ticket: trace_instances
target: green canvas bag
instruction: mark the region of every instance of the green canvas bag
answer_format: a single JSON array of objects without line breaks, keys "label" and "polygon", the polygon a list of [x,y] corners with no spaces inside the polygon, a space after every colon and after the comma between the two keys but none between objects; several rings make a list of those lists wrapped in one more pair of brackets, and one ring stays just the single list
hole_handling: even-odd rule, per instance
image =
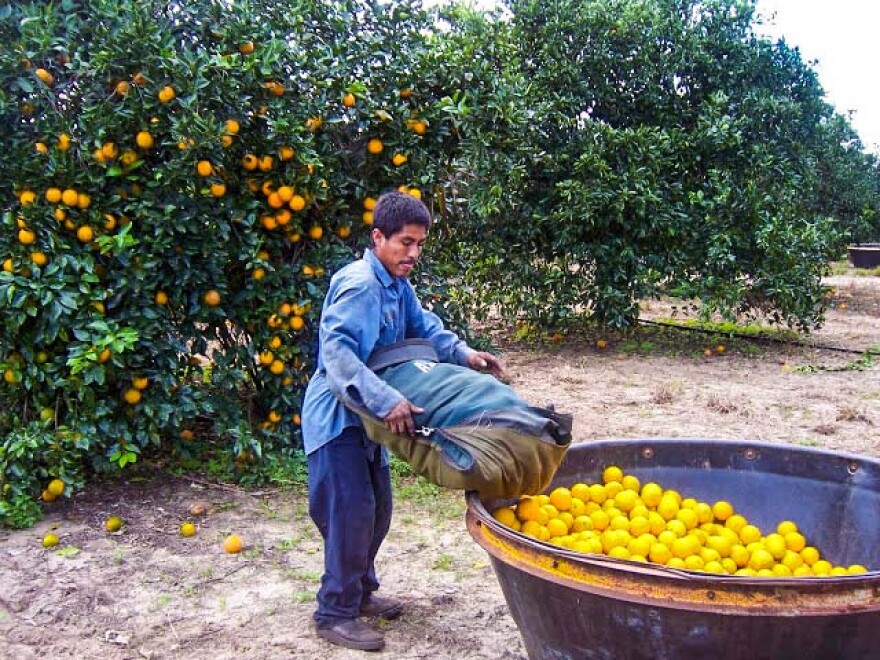
[{"label": "green canvas bag", "polygon": [[397,435],[388,430],[385,423],[348,396],[342,401],[359,416],[370,439],[384,446],[410,465],[413,471],[439,486],[477,492],[485,499],[514,497],[541,492],[548,486],[571,442],[571,416],[528,404],[509,387],[492,376],[464,367],[439,361],[429,341],[412,339],[377,350],[366,363],[381,379],[399,391],[412,403],[425,411],[413,417],[419,429],[415,437]]}]

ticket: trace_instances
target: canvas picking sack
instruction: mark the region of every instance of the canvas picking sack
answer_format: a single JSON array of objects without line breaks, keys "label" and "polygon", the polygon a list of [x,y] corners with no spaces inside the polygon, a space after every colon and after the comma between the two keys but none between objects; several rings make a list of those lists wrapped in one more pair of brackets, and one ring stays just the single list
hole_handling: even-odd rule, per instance
[{"label": "canvas picking sack", "polygon": [[393,434],[378,417],[347,395],[342,401],[360,417],[369,438],[387,448],[410,465],[415,473],[440,486],[456,489],[477,491],[483,499],[506,498],[539,493],[549,485],[571,441],[572,416],[527,404],[510,387],[492,376],[453,364],[441,363],[428,340],[412,339],[380,349],[370,356],[367,365],[384,381],[396,389],[424,412],[413,416],[418,430],[415,437]]}]

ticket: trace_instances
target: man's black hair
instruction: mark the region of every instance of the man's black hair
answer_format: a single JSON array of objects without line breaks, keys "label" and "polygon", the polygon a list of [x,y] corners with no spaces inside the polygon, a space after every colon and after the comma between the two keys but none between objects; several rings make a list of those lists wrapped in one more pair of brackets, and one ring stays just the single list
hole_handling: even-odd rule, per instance
[{"label": "man's black hair", "polygon": [[415,224],[424,227],[427,232],[430,228],[432,223],[430,212],[422,201],[410,195],[396,191],[392,191],[384,194],[379,197],[373,210],[373,220],[372,227],[380,230],[383,235],[388,238],[401,231],[405,225]]}]

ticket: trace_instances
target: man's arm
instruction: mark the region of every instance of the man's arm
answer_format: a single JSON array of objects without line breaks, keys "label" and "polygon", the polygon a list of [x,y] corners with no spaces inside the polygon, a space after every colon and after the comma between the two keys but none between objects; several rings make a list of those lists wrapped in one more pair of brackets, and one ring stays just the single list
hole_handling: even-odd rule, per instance
[{"label": "man's arm", "polygon": [[344,401],[366,409],[374,415],[383,419],[405,399],[399,392],[376,376],[364,363],[378,340],[380,323],[380,302],[368,287],[355,284],[333,292],[333,298],[323,309],[320,326],[320,349],[329,387],[333,393]]},{"label": "man's arm", "polygon": [[440,318],[432,312],[422,307],[417,298],[414,289],[410,282],[409,286],[407,306],[408,313],[407,337],[414,337],[430,339],[441,361],[466,366],[478,371],[485,371],[500,379],[506,378],[506,369],[503,361],[488,352],[476,351],[470,347],[455,333],[445,328]]}]

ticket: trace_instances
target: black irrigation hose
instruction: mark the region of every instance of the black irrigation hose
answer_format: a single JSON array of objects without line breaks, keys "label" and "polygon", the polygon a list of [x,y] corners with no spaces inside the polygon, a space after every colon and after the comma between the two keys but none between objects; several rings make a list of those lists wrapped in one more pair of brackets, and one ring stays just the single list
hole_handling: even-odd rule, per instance
[{"label": "black irrigation hose", "polygon": [[796,340],[790,340],[771,337],[704,328],[685,326],[673,323],[655,321],[639,318],[638,323],[646,325],[652,325],[702,333],[706,334],[721,335],[755,341],[761,341],[808,348],[861,355],[877,355],[879,351],[870,349],[857,349],[810,343]]}]

